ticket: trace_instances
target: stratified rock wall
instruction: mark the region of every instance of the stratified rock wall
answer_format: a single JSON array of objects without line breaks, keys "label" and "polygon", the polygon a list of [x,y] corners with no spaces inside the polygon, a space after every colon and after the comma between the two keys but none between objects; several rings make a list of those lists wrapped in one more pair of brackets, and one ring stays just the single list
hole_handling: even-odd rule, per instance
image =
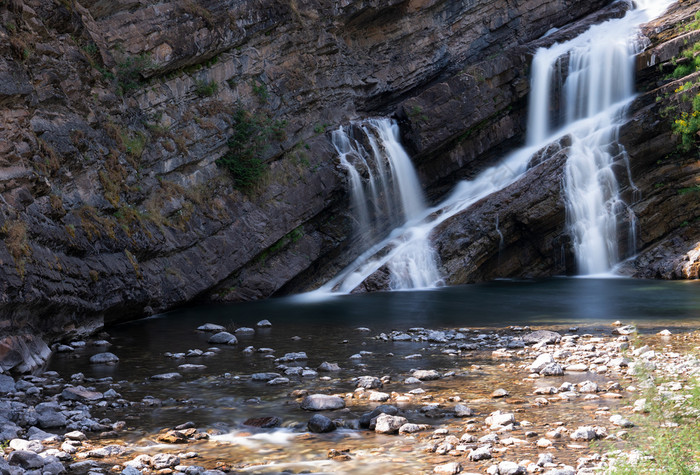
[{"label": "stratified rock wall", "polygon": [[[571,0],[478,1],[398,0],[293,1],[249,0],[115,0],[10,0],[0,5],[0,335],[37,334],[51,339],[93,330],[101,324],[158,312],[198,298],[233,300],[263,298],[282,291],[300,290],[321,281],[353,256],[344,178],[328,138],[328,130],[350,120],[396,111],[405,124],[424,119],[415,107],[428,102],[435,89],[447,84],[467,103],[479,104],[487,84],[492,105],[479,120],[496,119],[500,128],[475,153],[464,147],[451,153],[455,137],[472,130],[473,105],[459,110],[459,126],[448,135],[410,142],[420,153],[425,187],[439,183],[435,196],[442,192],[469,155],[470,171],[480,167],[478,157],[521,137],[520,116],[509,113],[520,109],[527,86],[527,54],[517,53],[517,63],[503,54],[608,4],[609,0],[582,2]],[[215,161],[225,154],[243,111],[267,139],[258,151],[268,170],[256,185],[242,190]],[[428,149],[445,151],[448,160],[434,166]],[[471,66],[489,63],[482,76]]]}]

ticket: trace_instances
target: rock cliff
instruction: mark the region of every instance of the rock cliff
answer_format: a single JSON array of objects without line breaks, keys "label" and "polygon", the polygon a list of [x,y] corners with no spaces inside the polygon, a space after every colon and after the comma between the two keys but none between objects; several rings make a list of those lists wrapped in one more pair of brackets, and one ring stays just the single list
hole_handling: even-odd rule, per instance
[{"label": "rock cliff", "polygon": [[[457,179],[473,175],[506,149],[522,141],[529,58],[535,47],[562,38],[626,8],[624,2],[559,0],[442,1],[438,0],[292,0],[285,2],[266,0],[0,0],[0,343],[0,369],[16,368],[30,354],[46,356],[46,341],[93,331],[103,324],[163,311],[193,300],[244,300],[306,289],[324,280],[354,255],[345,181],[327,131],[351,120],[377,115],[394,115],[401,123],[405,143],[415,156],[424,187],[437,200]],[[563,272],[565,264],[550,253],[565,240],[555,226],[562,214],[556,186],[534,186],[535,180],[556,179],[560,154],[534,168],[512,201],[512,210],[535,199],[544,214],[525,217],[480,202],[485,230],[498,212],[508,246],[490,247],[471,277],[455,272],[454,283],[523,273],[523,264],[534,270],[527,275]],[[690,242],[696,221],[685,219],[641,238],[644,246],[668,249],[667,241]],[[672,188],[648,194],[638,182],[645,200],[638,203],[641,230],[660,220],[655,204],[671,197]],[[252,154],[263,161],[233,176],[221,165]],[[515,254],[540,231],[552,239],[533,247],[530,258],[516,263]],[[639,110],[642,135],[661,104],[654,102]],[[657,120],[658,143],[674,144],[667,121]],[[641,254],[638,273],[651,268],[657,251]],[[670,180],[687,180],[687,172],[668,162]],[[460,260],[457,244],[443,243],[444,254]],[[464,222],[461,230],[443,230],[460,242],[469,231]],[[642,176],[657,159],[651,159],[634,171]],[[692,8],[684,6],[677,18],[686,22]],[[694,192],[672,196],[686,204]],[[245,173],[257,176],[246,187]],[[659,33],[658,46],[670,38]],[[630,125],[630,149],[636,132]]]}]

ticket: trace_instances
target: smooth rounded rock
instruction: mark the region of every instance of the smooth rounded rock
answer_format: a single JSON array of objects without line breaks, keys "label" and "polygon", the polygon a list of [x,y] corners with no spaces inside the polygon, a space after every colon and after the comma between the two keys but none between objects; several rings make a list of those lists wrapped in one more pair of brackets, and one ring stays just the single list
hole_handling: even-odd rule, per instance
[{"label": "smooth rounded rock", "polygon": [[342,397],[320,394],[307,395],[301,402],[301,409],[312,411],[335,410],[344,408],[346,404]]},{"label": "smooth rounded rock", "polygon": [[237,338],[232,334],[228,332],[224,331],[215,334],[208,339],[208,343],[215,344],[223,344],[234,345],[238,343]]},{"label": "smooth rounded rock", "polygon": [[393,416],[386,414],[380,414],[376,420],[375,428],[375,432],[380,433],[388,434],[397,433],[401,427],[408,422],[406,418],[399,416]]},{"label": "smooth rounded rock", "polygon": [[40,456],[33,452],[22,450],[17,450],[12,452],[11,452],[7,458],[7,462],[11,465],[16,465],[26,470],[42,468],[45,464],[45,460]]},{"label": "smooth rounded rock", "polygon": [[412,376],[422,381],[436,380],[440,378],[440,374],[435,370],[415,370],[412,372]]},{"label": "smooth rounded rock", "polygon": [[114,364],[120,361],[118,357],[112,353],[108,352],[104,352],[102,353],[98,353],[92,356],[91,356],[89,360],[91,364]]},{"label": "smooth rounded rock", "polygon": [[327,417],[320,414],[316,414],[311,417],[307,424],[308,428],[311,432],[318,433],[326,433],[334,431],[336,427],[335,423]]},{"label": "smooth rounded rock", "polygon": [[337,372],[341,371],[341,369],[338,364],[334,363],[324,362],[318,366],[317,371],[322,372]]},{"label": "smooth rounded rock", "polygon": [[202,325],[197,328],[197,330],[204,332],[223,332],[227,329],[224,326],[216,324],[211,323],[207,323],[203,325]]}]

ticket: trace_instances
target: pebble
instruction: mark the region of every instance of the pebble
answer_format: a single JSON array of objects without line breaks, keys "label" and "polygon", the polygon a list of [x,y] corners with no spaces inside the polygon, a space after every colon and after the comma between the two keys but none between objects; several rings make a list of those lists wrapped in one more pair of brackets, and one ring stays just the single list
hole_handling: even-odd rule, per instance
[{"label": "pebble", "polygon": [[477,461],[491,459],[492,455],[491,448],[487,446],[484,446],[471,451],[468,456],[469,460],[473,461]]}]

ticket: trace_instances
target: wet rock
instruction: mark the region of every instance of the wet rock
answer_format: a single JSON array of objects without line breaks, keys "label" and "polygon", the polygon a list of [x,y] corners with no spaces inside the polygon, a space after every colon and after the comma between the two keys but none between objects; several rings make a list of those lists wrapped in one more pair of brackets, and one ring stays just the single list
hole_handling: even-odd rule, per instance
[{"label": "wet rock", "polygon": [[338,364],[334,363],[324,362],[317,368],[317,371],[322,372],[339,372],[341,369]]},{"label": "wet rock", "polygon": [[510,394],[504,389],[500,388],[492,392],[490,396],[492,398],[501,398],[506,397]]},{"label": "wet rock", "polygon": [[120,360],[117,356],[112,353],[108,352],[104,352],[102,353],[98,353],[92,356],[91,356],[89,360],[91,364],[115,364]]},{"label": "wet rock", "polygon": [[11,376],[0,374],[0,394],[4,394],[11,393],[15,391],[15,380]]},{"label": "wet rock", "polygon": [[121,472],[121,475],[142,475],[141,471],[135,468],[130,466],[126,466]]},{"label": "wet rock", "polygon": [[636,332],[636,328],[632,325],[624,325],[626,326],[621,326],[613,329],[612,332],[613,334],[624,335],[629,335]]},{"label": "wet rock", "polygon": [[414,377],[409,377],[404,380],[404,384],[411,385],[416,384],[420,384],[423,382],[419,379]]},{"label": "wet rock", "polygon": [[471,451],[468,456],[469,460],[474,461],[486,460],[492,458],[491,448],[487,446],[484,446]]},{"label": "wet rock", "polygon": [[566,467],[560,468],[556,468],[548,471],[543,474],[545,475],[576,475],[576,471],[573,467],[567,466]]},{"label": "wet rock", "polygon": [[212,336],[208,339],[208,343],[213,344],[221,344],[236,345],[238,342],[237,338],[232,334],[223,330],[222,332],[217,333]]},{"label": "wet rock", "polygon": [[398,412],[398,408],[392,405],[383,405],[378,406],[370,412],[362,415],[359,420],[359,426],[365,428],[373,429],[372,421],[374,420],[376,424],[376,418],[381,414],[396,415]]},{"label": "wet rock", "polygon": [[490,416],[486,418],[485,423],[489,426],[504,426],[515,422],[515,418],[514,414],[510,413],[503,413],[500,411],[494,411]]},{"label": "wet rock", "polygon": [[255,373],[251,375],[251,380],[256,381],[269,381],[273,379],[277,378],[281,376],[279,373]]},{"label": "wet rock", "polygon": [[440,374],[435,370],[415,370],[412,372],[412,376],[422,381],[436,380],[440,378]]},{"label": "wet rock", "polygon": [[44,459],[40,456],[33,452],[21,450],[17,450],[12,452],[11,452],[7,458],[7,462],[11,465],[15,465],[27,470],[42,468],[45,464]]},{"label": "wet rock", "polygon": [[402,425],[399,429],[399,434],[410,434],[422,431],[429,430],[432,426],[425,424],[421,424],[407,423]]},{"label": "wet rock", "polygon": [[311,417],[307,424],[310,431],[316,433],[326,433],[334,431],[336,427],[335,423],[327,417],[320,414],[316,414]]},{"label": "wet rock", "polygon": [[554,359],[551,353],[543,353],[538,356],[532,364],[529,369],[532,373],[540,373],[540,371],[548,365],[554,363]]},{"label": "wet rock", "polygon": [[401,427],[408,422],[406,418],[399,416],[394,416],[386,414],[380,414],[376,419],[375,432],[380,433],[389,434],[393,433],[397,433]]},{"label": "wet rock", "polygon": [[594,428],[589,426],[583,426],[577,428],[574,432],[570,434],[570,439],[578,441],[588,441],[596,439],[596,432]]},{"label": "wet rock", "polygon": [[90,391],[81,386],[77,387],[69,387],[64,389],[61,394],[61,397],[67,400],[79,401],[84,402],[93,402],[98,401],[104,398],[103,394],[99,392],[94,391]]},{"label": "wet rock", "polygon": [[151,459],[151,464],[154,470],[161,470],[174,467],[180,463],[180,459],[176,455],[160,453],[155,455]]},{"label": "wet rock", "polygon": [[281,362],[289,362],[294,361],[305,360],[309,358],[305,352],[291,352],[293,353],[288,353],[286,354],[282,357],[277,359],[276,361]]},{"label": "wet rock", "polygon": [[578,363],[570,365],[569,365],[564,368],[568,372],[585,372],[589,369],[587,364],[583,363]]},{"label": "wet rock", "polygon": [[507,461],[503,461],[498,464],[498,475],[524,475],[526,472],[526,468],[514,462]]},{"label": "wet rock", "polygon": [[240,327],[235,330],[235,334],[240,335],[250,335],[255,333],[255,329],[248,327]]},{"label": "wet rock", "polygon": [[558,343],[562,337],[559,333],[547,330],[539,330],[523,335],[522,339],[525,343],[529,345],[541,343],[547,344],[551,344]]},{"label": "wet rock", "polygon": [[450,462],[445,464],[435,466],[433,470],[434,473],[445,474],[450,474],[452,475],[460,473],[462,470],[462,465],[458,462]]},{"label": "wet rock", "polygon": [[171,380],[183,378],[181,374],[176,372],[171,372],[169,373],[164,373],[151,376],[151,379],[156,380]]},{"label": "wet rock", "polygon": [[281,425],[282,421],[279,417],[270,416],[268,417],[250,418],[243,422],[243,425],[254,427],[267,428],[272,428],[277,427]]},{"label": "wet rock", "polygon": [[[183,365],[178,365],[178,369],[182,371],[200,371],[206,369],[207,367],[206,365],[194,364],[181,364]],[[106,394],[105,392],[105,396],[106,398]]]},{"label": "wet rock", "polygon": [[314,395],[309,395],[304,398],[301,404],[301,409],[312,411],[335,410],[344,408],[346,404],[344,400],[340,397],[321,394],[312,394]]},{"label": "wet rock", "polygon": [[564,375],[564,371],[562,367],[557,363],[549,363],[545,367],[541,369],[540,374],[544,376],[559,376]]},{"label": "wet rock", "polygon": [[157,436],[156,440],[163,443],[174,444],[183,444],[188,442],[188,437],[180,431],[174,430],[169,430],[165,433]]},{"label": "wet rock", "polygon": [[55,442],[60,440],[59,436],[42,430],[36,427],[30,427],[27,432],[26,437],[29,441],[34,441]]},{"label": "wet rock", "polygon": [[455,417],[470,417],[474,415],[475,415],[475,411],[474,411],[470,408],[462,404],[456,404],[454,408],[454,411]]},{"label": "wet rock", "polygon": [[107,446],[91,450],[87,452],[87,456],[95,458],[106,458],[123,455],[127,450],[123,447],[118,445],[109,445]]},{"label": "wet rock", "polygon": [[591,381],[585,381],[583,382],[578,384],[578,388],[579,392],[584,393],[595,393],[599,391],[599,387],[598,386],[595,382]]},{"label": "wet rock", "polygon": [[382,387],[383,385],[382,381],[378,378],[373,376],[362,376],[357,379],[356,388],[373,389],[377,389]]},{"label": "wet rock", "polygon": [[257,322],[256,326],[259,327],[264,328],[271,327],[272,325],[270,321],[266,319],[265,319],[258,322]]},{"label": "wet rock", "polygon": [[227,329],[224,326],[216,324],[211,323],[207,323],[203,325],[202,325],[197,328],[197,330],[204,332],[223,332]]},{"label": "wet rock", "polygon": [[280,385],[287,384],[290,382],[289,378],[283,377],[277,377],[267,382],[268,385]]}]

